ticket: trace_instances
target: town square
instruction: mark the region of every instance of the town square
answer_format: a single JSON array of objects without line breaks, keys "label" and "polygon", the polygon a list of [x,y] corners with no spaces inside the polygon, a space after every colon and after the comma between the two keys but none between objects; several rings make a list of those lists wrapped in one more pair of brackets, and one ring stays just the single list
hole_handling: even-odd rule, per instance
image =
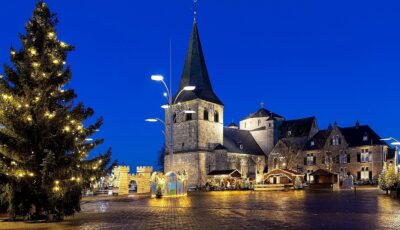
[{"label": "town square", "polygon": [[400,187],[398,97],[400,49],[399,34],[400,14],[395,10],[399,3],[341,2],[331,3],[290,1],[286,2],[260,1],[217,2],[192,0],[178,2],[157,0],[138,2],[118,0],[113,3],[86,1],[63,2],[38,0],[29,3],[20,0],[7,2],[0,18],[6,36],[0,40],[0,59],[4,63],[0,78],[0,229],[377,229],[400,229]]}]

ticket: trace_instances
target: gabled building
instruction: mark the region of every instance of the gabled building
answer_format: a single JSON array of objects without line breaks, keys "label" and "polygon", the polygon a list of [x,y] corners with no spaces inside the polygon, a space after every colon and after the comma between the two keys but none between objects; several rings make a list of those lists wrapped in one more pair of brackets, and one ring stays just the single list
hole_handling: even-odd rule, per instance
[{"label": "gabled building", "polygon": [[360,125],[358,121],[355,126],[341,128],[336,123],[325,130],[321,130],[308,141],[298,159],[298,164],[303,166],[299,168],[305,175],[306,181],[313,181],[312,173],[319,169],[325,169],[339,174],[340,181],[349,173],[358,181],[376,181],[384,165],[386,155],[388,151],[388,147],[375,132],[367,125]]}]

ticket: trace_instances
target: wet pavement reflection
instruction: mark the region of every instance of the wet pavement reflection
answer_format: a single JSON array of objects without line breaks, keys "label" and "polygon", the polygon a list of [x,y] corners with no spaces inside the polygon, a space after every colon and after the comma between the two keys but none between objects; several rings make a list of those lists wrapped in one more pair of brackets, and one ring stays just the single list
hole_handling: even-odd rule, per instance
[{"label": "wet pavement reflection", "polygon": [[122,199],[98,200],[94,199],[82,205],[82,212],[61,223],[41,224],[17,223],[0,222],[0,229],[205,229],[209,230],[214,229],[325,229],[400,229],[400,201],[384,195],[376,189],[357,190],[357,196],[351,191],[324,192],[298,191],[274,192],[237,191],[225,192],[193,193],[186,197],[155,199],[129,197]]}]

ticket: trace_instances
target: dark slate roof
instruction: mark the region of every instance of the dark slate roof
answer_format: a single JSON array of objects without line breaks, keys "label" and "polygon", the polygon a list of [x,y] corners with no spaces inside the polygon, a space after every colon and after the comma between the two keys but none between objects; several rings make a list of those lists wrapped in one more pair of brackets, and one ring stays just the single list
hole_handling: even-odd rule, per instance
[{"label": "dark slate roof", "polygon": [[[385,142],[380,140],[381,138],[367,125],[361,125],[357,126],[343,128],[339,128],[349,146],[350,147],[354,147],[366,145],[386,145],[386,143]],[[368,140],[364,142],[363,138],[366,134],[368,136]]]},{"label": "dark slate roof", "polygon": [[[227,128],[225,126],[224,131],[224,142],[223,144],[225,148],[226,148],[228,152],[239,153],[255,155],[264,155],[264,153],[255,140],[251,134],[250,131],[237,129]],[[242,145],[242,149],[241,150],[240,145]]]},{"label": "dark slate roof", "polygon": [[233,122],[232,122],[226,127],[239,127]]},{"label": "dark slate roof", "polygon": [[260,108],[260,109],[246,117],[245,119],[253,118],[266,117],[271,117],[276,118],[276,117],[280,118],[284,118],[283,117],[264,108]]},{"label": "dark slate roof", "polygon": [[193,26],[186,57],[182,74],[179,88],[178,93],[186,86],[196,86],[196,89],[193,91],[184,91],[179,97],[177,101],[180,102],[189,101],[195,99],[202,99],[214,103],[218,104],[223,105],[222,101],[220,100],[214,92],[210,81],[204,57],[201,44],[196,21],[193,24]]},{"label": "dark slate roof", "polygon": [[319,169],[314,172],[310,174],[312,175],[315,176],[327,176],[336,175],[338,174],[324,169]]},{"label": "dark slate roof", "polygon": [[224,175],[231,175],[232,173],[240,175],[240,171],[239,173],[236,169],[229,169],[227,170],[215,170],[208,173],[209,176]]},{"label": "dark slate roof", "polygon": [[[329,136],[332,130],[320,130],[306,143],[303,149],[306,150],[312,150],[321,149],[325,146],[327,139]],[[313,145],[312,146],[312,141],[315,144]]]},{"label": "dark slate roof", "polygon": [[[290,120],[284,121],[280,127],[280,138],[303,137],[308,136],[310,133],[313,124],[315,120],[315,117],[308,117],[302,119]],[[289,130],[291,133],[291,135],[289,135]]]},{"label": "dark slate roof", "polygon": [[216,146],[215,146],[214,150],[225,150],[226,149],[223,145],[219,144]]}]

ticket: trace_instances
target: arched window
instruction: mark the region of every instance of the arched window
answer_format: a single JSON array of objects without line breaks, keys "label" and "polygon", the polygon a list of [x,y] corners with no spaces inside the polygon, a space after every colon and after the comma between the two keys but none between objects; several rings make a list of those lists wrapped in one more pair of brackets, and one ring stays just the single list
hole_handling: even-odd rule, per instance
[{"label": "arched window", "polygon": [[214,121],[217,122],[219,122],[219,114],[216,110],[214,116]]},{"label": "arched window", "polygon": [[204,112],[203,116],[205,121],[206,119],[208,122],[209,118],[209,114],[208,110],[205,109]]}]

